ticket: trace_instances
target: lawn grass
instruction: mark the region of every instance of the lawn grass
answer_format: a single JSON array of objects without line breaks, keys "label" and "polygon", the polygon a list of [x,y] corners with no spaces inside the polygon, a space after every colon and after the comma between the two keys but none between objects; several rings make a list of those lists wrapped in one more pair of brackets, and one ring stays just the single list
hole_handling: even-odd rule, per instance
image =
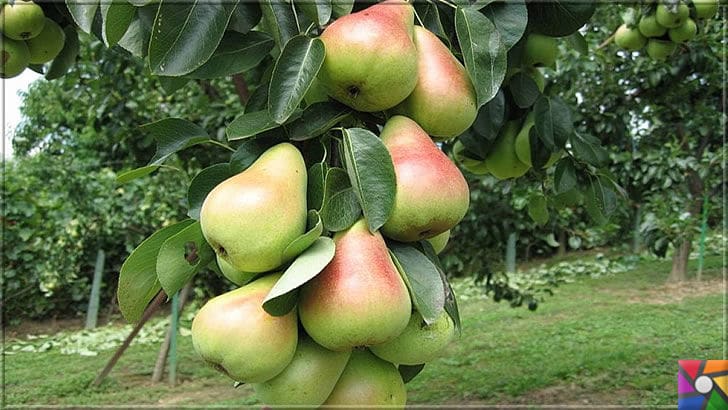
[{"label": "lawn grass", "polygon": [[[643,261],[634,270],[598,279],[584,278],[562,287],[534,312],[486,300],[470,299],[461,303],[463,334],[459,341],[450,345],[443,358],[427,365],[422,373],[409,384],[408,402],[412,404],[613,404],[675,405],[676,401],[675,375],[678,359],[723,359],[723,301],[720,257],[707,258],[703,283],[690,282],[682,286],[665,285],[670,262]],[[162,404],[171,406],[242,405],[257,403],[249,387],[233,388],[229,380],[203,364],[193,351],[189,337],[180,337],[179,343],[178,387],[149,383],[158,347],[151,345],[131,346],[107,380],[98,388],[86,387],[114,352],[106,351],[94,357],[63,355],[53,350],[42,353],[21,353],[4,357],[4,405]]]}]

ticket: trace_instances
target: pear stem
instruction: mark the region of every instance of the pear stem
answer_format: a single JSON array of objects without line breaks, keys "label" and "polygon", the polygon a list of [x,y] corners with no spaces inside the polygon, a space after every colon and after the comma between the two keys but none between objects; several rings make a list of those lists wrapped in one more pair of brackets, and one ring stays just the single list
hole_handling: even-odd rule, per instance
[{"label": "pear stem", "polygon": [[611,43],[614,39],[616,34],[616,31],[611,35],[599,45],[597,46],[596,50],[599,50],[605,47]]},{"label": "pear stem", "polygon": [[457,7],[456,5],[445,0],[437,0],[440,2],[454,9],[457,9]]},{"label": "pear stem", "polygon": [[225,144],[218,141],[212,140],[210,140],[209,143],[219,146],[228,150],[232,152],[235,152],[236,150],[229,146]]}]

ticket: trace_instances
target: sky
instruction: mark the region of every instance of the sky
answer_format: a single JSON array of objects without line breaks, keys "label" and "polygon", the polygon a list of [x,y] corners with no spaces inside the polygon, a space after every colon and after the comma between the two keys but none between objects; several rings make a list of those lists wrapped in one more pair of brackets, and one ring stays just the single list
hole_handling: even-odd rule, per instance
[{"label": "sky", "polygon": [[27,68],[22,74],[14,78],[1,80],[3,97],[2,100],[2,116],[3,134],[2,155],[4,159],[12,157],[12,151],[11,140],[13,131],[21,120],[20,107],[22,101],[20,96],[18,95],[19,91],[26,91],[31,83],[36,80],[43,78],[42,76]]}]

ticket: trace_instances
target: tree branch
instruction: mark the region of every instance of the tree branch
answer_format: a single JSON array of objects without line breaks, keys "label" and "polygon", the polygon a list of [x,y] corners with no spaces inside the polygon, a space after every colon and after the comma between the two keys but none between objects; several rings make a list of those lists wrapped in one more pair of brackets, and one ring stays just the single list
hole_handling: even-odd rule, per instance
[{"label": "tree branch", "polygon": [[246,105],[249,99],[250,94],[247,83],[244,78],[241,74],[234,74],[232,77],[239,98],[242,105]]}]

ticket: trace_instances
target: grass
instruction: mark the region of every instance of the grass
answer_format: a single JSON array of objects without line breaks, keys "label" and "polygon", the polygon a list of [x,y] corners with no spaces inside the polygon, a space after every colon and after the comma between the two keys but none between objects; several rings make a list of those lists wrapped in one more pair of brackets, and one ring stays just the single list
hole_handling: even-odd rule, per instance
[{"label": "grass", "polygon": [[[670,262],[642,262],[632,271],[597,279],[585,278],[562,287],[534,312],[486,300],[470,299],[461,303],[463,334],[459,341],[450,345],[443,358],[427,365],[422,373],[408,385],[408,402],[412,404],[613,404],[674,405],[676,400],[675,376],[678,359],[723,359],[723,298],[721,283],[721,257],[707,258],[703,283],[688,282],[683,286],[665,285]],[[4,392],[6,405],[47,405],[136,404],[180,406],[228,405],[235,406],[257,403],[249,387],[232,388],[230,381],[202,363],[192,350],[190,337],[181,337],[179,343],[178,387],[149,383],[158,345],[133,345],[122,358],[107,380],[98,388],[87,387],[114,351],[105,351],[94,357],[64,355],[52,350],[42,353],[23,353],[5,356]]]}]

